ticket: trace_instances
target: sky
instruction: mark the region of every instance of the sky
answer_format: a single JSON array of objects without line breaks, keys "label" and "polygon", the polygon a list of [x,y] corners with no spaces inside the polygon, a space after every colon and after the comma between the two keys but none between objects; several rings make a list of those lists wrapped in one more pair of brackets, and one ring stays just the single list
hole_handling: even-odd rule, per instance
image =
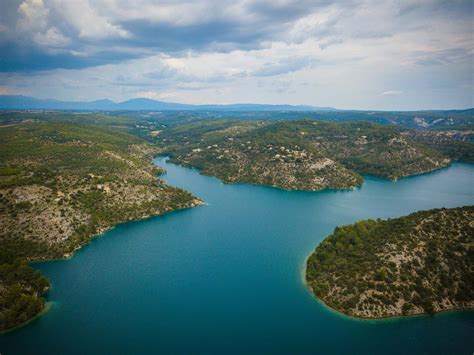
[{"label": "sky", "polygon": [[474,0],[449,0],[359,1],[297,0],[287,1],[213,0],[188,1],[124,0],[0,0],[0,95],[19,95],[77,101],[103,99],[118,101],[141,97],[165,101],[198,104],[250,103],[301,104],[349,109],[371,109],[389,110],[474,108]]}]

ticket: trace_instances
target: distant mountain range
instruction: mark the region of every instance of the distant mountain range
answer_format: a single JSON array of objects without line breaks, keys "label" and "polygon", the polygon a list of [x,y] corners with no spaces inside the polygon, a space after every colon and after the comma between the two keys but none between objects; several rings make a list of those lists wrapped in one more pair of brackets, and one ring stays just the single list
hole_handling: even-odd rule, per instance
[{"label": "distant mountain range", "polygon": [[101,111],[117,111],[121,110],[138,111],[148,111],[152,110],[163,111],[172,111],[177,110],[182,111],[186,110],[217,111],[292,111],[296,112],[311,111],[336,111],[336,109],[329,107],[317,107],[302,105],[279,105],[257,104],[240,104],[218,105],[197,105],[174,103],[160,101],[144,98],[137,98],[117,103],[107,99],[81,102],[77,101],[61,101],[49,99],[39,99],[25,96],[9,95],[0,95],[0,109],[27,109],[50,110],[68,110]]}]

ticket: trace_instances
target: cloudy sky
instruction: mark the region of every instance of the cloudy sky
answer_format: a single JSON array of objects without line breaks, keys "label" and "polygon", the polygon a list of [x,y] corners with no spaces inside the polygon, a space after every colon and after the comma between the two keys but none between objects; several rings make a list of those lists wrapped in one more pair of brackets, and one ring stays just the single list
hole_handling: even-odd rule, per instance
[{"label": "cloudy sky", "polygon": [[90,100],[108,98],[117,101],[138,97],[185,103],[283,103],[361,109],[406,109],[465,108],[474,106],[474,1],[409,0],[399,1],[329,1],[325,0],[289,1],[211,0],[189,1],[119,0],[0,0],[0,94],[16,94],[65,100]]}]

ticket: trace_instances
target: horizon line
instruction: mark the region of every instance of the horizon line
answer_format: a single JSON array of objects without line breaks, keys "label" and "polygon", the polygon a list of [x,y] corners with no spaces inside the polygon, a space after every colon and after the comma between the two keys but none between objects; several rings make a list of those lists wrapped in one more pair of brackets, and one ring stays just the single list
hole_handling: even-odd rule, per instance
[{"label": "horizon line", "polygon": [[[272,103],[237,102],[233,103],[203,103],[195,104],[161,100],[138,96],[129,98],[118,102],[108,98],[101,98],[89,100],[66,100],[51,98],[41,98],[20,94],[1,94],[0,97],[20,97],[37,100],[48,101],[54,101],[58,103],[73,103],[77,104],[84,103],[91,103],[99,101],[108,101],[114,104],[120,104],[139,99],[168,104],[173,104],[198,107],[203,106],[238,106],[236,105],[275,106],[306,107],[316,109],[326,109],[340,111],[357,111],[392,112],[413,112],[436,111],[464,111],[474,109],[474,106],[462,108],[445,108],[409,109],[382,109],[360,108],[339,108],[331,106],[307,104]],[[67,111],[91,111],[87,109],[34,109],[26,108],[22,109],[14,108],[0,108],[1,111],[10,110],[18,110],[22,111],[27,110]],[[113,109],[95,109],[92,111],[117,111]],[[178,109],[160,109],[160,111],[181,111]],[[144,110],[131,110],[134,111],[151,111],[144,108]]]}]

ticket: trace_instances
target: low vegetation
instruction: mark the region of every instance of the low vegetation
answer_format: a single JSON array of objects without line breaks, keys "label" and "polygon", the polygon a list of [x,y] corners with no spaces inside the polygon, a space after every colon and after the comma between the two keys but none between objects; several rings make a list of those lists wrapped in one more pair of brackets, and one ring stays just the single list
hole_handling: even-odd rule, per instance
[{"label": "low vegetation", "polygon": [[456,130],[434,131],[411,131],[406,133],[407,136],[419,143],[437,150],[451,159],[474,163],[474,130],[470,129],[465,130]]},{"label": "low vegetation", "polygon": [[316,296],[329,306],[341,312],[352,316],[366,318],[376,318],[437,312],[452,309],[474,308],[474,302],[474,222],[474,206],[460,208],[431,210],[418,212],[400,218],[385,220],[365,220],[354,224],[336,228],[333,234],[320,243],[307,262],[306,279],[309,286]]},{"label": "low vegetation", "polygon": [[81,124],[58,120],[24,120],[0,126],[0,243],[2,247],[0,286],[0,331],[21,323],[38,313],[43,307],[44,301],[40,295],[48,289],[47,281],[27,265],[26,261],[68,257],[92,237],[119,223],[197,205],[202,202],[182,189],[169,186],[156,176],[162,171],[150,162],[152,156],[158,152],[157,148],[138,137],[127,133],[129,127],[122,129],[103,122],[99,125],[87,115]]},{"label": "low vegetation", "polygon": [[206,120],[229,118],[244,120],[269,121],[300,120],[308,118],[332,122],[366,121],[386,125],[394,125],[409,129],[424,131],[433,130],[454,130],[461,131],[472,130],[474,125],[474,109],[459,110],[411,111],[370,111],[330,110],[321,109],[314,111],[253,111],[250,109],[238,111],[226,110],[169,111],[121,111],[109,112],[109,114],[119,117],[132,117],[144,120],[158,121],[165,124],[170,124]]},{"label": "low vegetation", "polygon": [[12,328],[33,318],[43,309],[45,302],[41,295],[46,292],[49,287],[49,282],[40,273],[29,266],[24,259],[15,258],[9,253],[2,251],[2,255],[0,255],[0,331]]},{"label": "low vegetation", "polygon": [[[472,120],[469,112],[453,112],[453,119],[434,112],[430,119],[412,121],[423,131],[407,131],[399,127],[365,122],[328,122],[323,119],[350,121],[359,118],[340,111],[336,116],[320,113],[322,120],[294,120],[285,113],[238,113],[243,120],[227,119],[228,112],[136,112],[114,112],[115,117],[98,113],[78,113],[35,111],[0,111],[0,331],[11,328],[35,316],[45,306],[42,296],[49,286],[49,282],[28,265],[28,261],[68,257],[91,238],[118,223],[197,205],[203,203],[187,192],[167,185],[157,177],[162,171],[150,163],[151,156],[158,154],[168,154],[174,162],[198,168],[205,174],[216,176],[229,183],[243,182],[274,186],[292,190],[318,190],[326,188],[352,188],[362,183],[364,173],[392,179],[420,173],[450,165],[450,159],[473,161]],[[406,114],[365,113],[361,116],[378,117],[383,114],[398,124],[409,125],[413,118]],[[427,131],[435,126],[447,130]],[[287,121],[278,121],[282,118],[291,118]]]},{"label": "low vegetation", "polygon": [[337,123],[312,120],[288,121],[273,123],[254,121],[216,120],[182,125],[164,131],[160,137],[165,152],[170,155],[172,161],[188,166],[199,168],[204,174],[216,176],[228,183],[243,182],[274,186],[291,190],[318,190],[326,188],[351,188],[361,184],[363,180],[361,175],[368,174],[393,179],[425,172],[450,165],[450,159],[438,151],[418,142],[403,134],[399,128],[364,122]]}]

